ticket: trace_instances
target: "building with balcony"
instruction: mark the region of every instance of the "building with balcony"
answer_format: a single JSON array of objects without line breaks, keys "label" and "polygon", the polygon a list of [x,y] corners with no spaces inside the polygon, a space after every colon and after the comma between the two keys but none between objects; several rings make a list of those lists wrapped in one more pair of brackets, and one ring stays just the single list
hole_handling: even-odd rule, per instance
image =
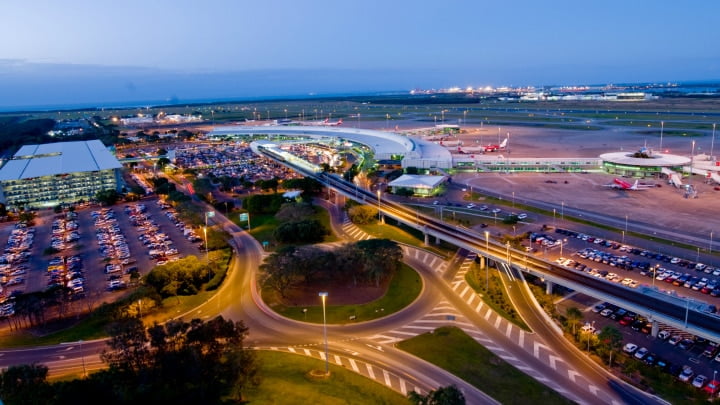
[{"label": "building with balcony", "polygon": [[119,190],[120,184],[120,172],[121,164],[99,140],[62,142],[38,145],[25,145],[19,149],[15,155],[0,168],[0,201],[10,207],[31,207],[38,208],[55,206],[61,203],[71,203],[93,199],[98,191],[109,189]]}]

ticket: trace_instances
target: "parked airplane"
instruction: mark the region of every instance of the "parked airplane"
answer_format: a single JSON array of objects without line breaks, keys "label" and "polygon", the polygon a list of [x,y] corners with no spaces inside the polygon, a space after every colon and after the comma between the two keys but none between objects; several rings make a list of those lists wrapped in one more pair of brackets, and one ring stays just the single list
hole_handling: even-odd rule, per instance
[{"label": "parked airplane", "polygon": [[491,144],[484,146],[484,151],[487,152],[494,152],[503,149],[505,149],[507,145],[508,140],[507,138],[501,142],[499,145],[495,144]]},{"label": "parked airplane", "polygon": [[326,119],[322,121],[308,121],[302,122],[301,126],[302,125],[307,126],[338,126],[342,125],[343,121],[342,119],[337,120],[339,121],[334,122],[330,122],[328,117],[327,119]]},{"label": "parked airplane", "polygon": [[639,180],[636,180],[634,184],[631,184],[627,182],[617,178],[615,178],[611,184],[604,185],[605,187],[609,187],[614,189],[635,191],[649,189],[655,186],[652,185],[639,184]]}]

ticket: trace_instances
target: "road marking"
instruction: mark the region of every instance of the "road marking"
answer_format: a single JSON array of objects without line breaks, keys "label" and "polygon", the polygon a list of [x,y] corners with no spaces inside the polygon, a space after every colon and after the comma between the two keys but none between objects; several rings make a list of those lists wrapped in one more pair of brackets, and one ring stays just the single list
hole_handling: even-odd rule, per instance
[{"label": "road marking", "polygon": [[414,254],[415,259],[420,259],[419,256],[420,250],[417,250],[416,248],[415,252],[415,256]]},{"label": "road marking", "polygon": [[486,321],[489,320],[490,317],[492,313],[492,309],[490,308],[488,308],[488,310],[485,315],[484,318]]},{"label": "road marking", "polygon": [[293,353],[296,353],[296,350],[292,347],[288,347],[288,350]]},{"label": "road marking", "polygon": [[365,363],[367,371],[368,371],[368,375],[369,375],[371,379],[375,380],[376,379],[373,368],[372,367],[369,363]]},{"label": "road marking", "polygon": [[484,303],[481,299],[475,310],[477,312],[479,312],[482,307],[484,306]]},{"label": "road marking", "polygon": [[461,297],[459,298],[463,298],[466,293],[470,288],[467,284],[465,287],[459,295]]},{"label": "road marking", "polygon": [[305,355],[310,356],[311,356],[311,354],[310,350],[309,350],[305,348],[303,350],[305,354]]},{"label": "road marking", "polygon": [[436,329],[436,327],[430,326],[421,326],[411,325],[407,325],[402,328],[411,329],[432,330]]},{"label": "road marking", "polygon": [[334,355],[334,359],[336,363],[336,364],[341,366],[343,365],[342,360],[339,355]]},{"label": "road marking", "polygon": [[455,281],[451,284],[453,284],[453,288],[451,289],[455,290],[464,282],[462,281]]},{"label": "road marking", "polygon": [[534,357],[539,358],[539,351],[540,347],[541,347],[546,350],[549,351],[549,348],[543,344],[536,341],[534,343]]},{"label": "road marking", "polygon": [[435,264],[438,259],[437,256],[433,256],[433,258],[429,265],[430,267],[434,267]]},{"label": "road marking", "polygon": [[579,373],[573,370],[568,370],[568,376],[573,383],[577,382],[576,381],[576,377],[581,375]]},{"label": "road marking", "polygon": [[560,358],[553,355],[549,355],[549,359],[551,368],[554,370],[558,369],[556,364],[558,360],[562,360]]},{"label": "road marking", "polygon": [[343,350],[350,353],[350,354],[354,356],[358,356],[359,354],[358,352],[350,350],[351,349],[344,348]]},{"label": "road marking", "polygon": [[427,262],[429,255],[429,253],[427,252],[425,252],[425,255],[422,260],[424,264],[426,262]]},{"label": "road marking", "polygon": [[502,317],[498,315],[497,316],[494,326],[497,330],[498,329],[502,320]]},{"label": "road marking", "polygon": [[595,385],[591,385],[588,387],[592,394],[596,396],[598,395],[599,391],[598,387],[594,386]]},{"label": "road marking", "polygon": [[325,353],[321,351],[319,351],[319,353],[320,359],[324,361],[325,359],[326,361]]},{"label": "road marking", "polygon": [[508,338],[510,338],[512,333],[512,324],[508,322],[508,323],[505,334]]},{"label": "road marking", "polygon": [[348,359],[352,368],[354,372],[359,373],[359,369],[354,359],[350,358]]},{"label": "road marking", "polygon": [[279,349],[276,347],[270,347],[271,350],[276,351]]},{"label": "road marking", "polygon": [[380,346],[376,346],[369,344],[365,344],[369,347],[377,350],[381,352],[383,352],[384,351],[382,347]]},{"label": "road marking", "polygon": [[519,345],[520,347],[524,347],[525,332],[521,329],[519,329]]},{"label": "road marking", "polygon": [[390,380],[390,376],[388,372],[384,369],[382,369],[385,382],[387,386],[392,387],[392,384]]},{"label": "road marking", "polygon": [[407,396],[407,391],[405,381],[405,380],[401,378],[399,379],[400,385],[400,390],[403,396]]}]

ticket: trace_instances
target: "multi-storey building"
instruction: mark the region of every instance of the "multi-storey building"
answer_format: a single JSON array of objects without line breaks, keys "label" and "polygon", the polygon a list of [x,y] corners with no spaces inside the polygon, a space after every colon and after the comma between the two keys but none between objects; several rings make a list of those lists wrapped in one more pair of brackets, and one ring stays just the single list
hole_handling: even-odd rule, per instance
[{"label": "multi-storey building", "polygon": [[10,207],[46,207],[93,199],[98,191],[109,189],[118,190],[120,185],[120,172],[121,164],[99,140],[64,142],[38,145],[24,145],[0,170],[0,201]]}]

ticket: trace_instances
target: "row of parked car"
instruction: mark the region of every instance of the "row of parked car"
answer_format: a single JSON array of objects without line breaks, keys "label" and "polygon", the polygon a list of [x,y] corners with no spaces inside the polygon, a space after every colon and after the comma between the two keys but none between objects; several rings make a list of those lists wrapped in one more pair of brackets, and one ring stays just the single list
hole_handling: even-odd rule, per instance
[{"label": "row of parked car", "polygon": [[147,213],[147,207],[141,203],[136,204],[125,206],[125,212],[129,215],[131,223],[140,233],[139,239],[148,249],[148,253],[151,259],[156,260],[158,264],[163,264],[170,260],[176,258],[179,253],[169,235],[161,231],[160,226]]},{"label": "row of parked car", "polygon": [[187,227],[185,223],[180,219],[177,213],[170,204],[162,200],[158,200],[157,205],[163,210],[165,210],[165,214],[168,219],[178,228],[182,230],[184,237],[194,244],[202,240],[197,234],[193,228]]},{"label": "row of parked car", "polygon": [[[707,376],[700,374],[696,374],[692,367],[688,365],[679,366],[671,363],[652,353],[646,347],[639,347],[634,343],[628,342],[623,347],[623,352],[639,361],[641,361],[648,365],[659,367],[665,372],[676,377],[679,381],[692,384],[692,386],[703,390],[708,394],[712,396],[717,394],[720,390],[720,381],[714,380],[710,381]],[[658,339],[665,341],[681,350],[690,350],[694,345],[699,344],[705,345],[701,355],[711,359],[715,362],[720,362],[720,346],[714,342],[708,342],[703,339],[697,339],[684,338],[679,335],[672,335],[671,331],[667,330],[662,330],[657,334]]]},{"label": "row of parked car", "polygon": [[49,260],[46,274],[48,278],[47,285],[49,289],[57,286],[69,288],[73,295],[80,297],[84,296],[85,290],[85,281],[83,271],[83,264],[80,256],[75,255],[67,257],[61,256],[55,257]]},{"label": "row of parked car", "polygon": [[51,231],[52,231],[51,242],[51,247],[56,250],[59,251],[65,250],[71,243],[79,240],[80,236],[78,230],[77,213],[73,211],[70,211],[65,214],[57,217],[53,220]]},{"label": "row of parked car", "polygon": [[[35,228],[28,227],[26,223],[22,222],[15,225],[10,234],[4,253],[0,258],[0,284],[5,287],[19,285],[25,283],[25,275],[29,269],[26,265],[22,264],[28,260],[30,256],[30,250],[34,242]],[[0,287],[0,292],[4,291],[3,287]],[[0,310],[1,315],[3,310]]]}]

